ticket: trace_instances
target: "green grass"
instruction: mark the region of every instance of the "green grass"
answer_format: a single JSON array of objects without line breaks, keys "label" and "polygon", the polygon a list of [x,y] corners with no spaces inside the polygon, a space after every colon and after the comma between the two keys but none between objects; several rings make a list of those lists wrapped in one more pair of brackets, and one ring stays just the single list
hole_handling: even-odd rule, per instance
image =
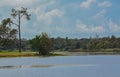
[{"label": "green grass", "polygon": [[94,50],[96,51],[88,50],[90,51],[86,50],[80,50],[82,49],[73,50],[69,51],[71,52],[65,51],[61,51],[57,50],[59,51],[54,51],[54,53],[51,53],[47,55],[40,55],[36,52],[31,51],[27,50],[29,51],[23,51],[20,53],[19,54],[18,50],[8,51],[10,50],[4,50],[0,51],[0,57],[31,57],[46,56],[64,56],[69,55],[67,56],[72,55],[113,55],[120,54],[120,49],[119,48],[117,49],[108,49]]},{"label": "green grass", "polygon": [[45,56],[65,56],[65,55],[57,53],[51,53],[47,55],[40,55],[36,52],[28,51],[23,51],[20,53],[17,51],[7,51],[3,50],[5,51],[0,51],[0,57],[32,57]]},{"label": "green grass", "polygon": [[2,52],[4,51],[0,52],[0,57],[29,57],[40,56],[36,53],[30,52],[20,52],[22,53],[16,52]]}]

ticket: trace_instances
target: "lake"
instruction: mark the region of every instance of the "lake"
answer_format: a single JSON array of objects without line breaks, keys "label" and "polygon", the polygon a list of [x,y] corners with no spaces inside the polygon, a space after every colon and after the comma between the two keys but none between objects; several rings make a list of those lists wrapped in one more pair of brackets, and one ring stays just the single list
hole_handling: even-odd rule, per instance
[{"label": "lake", "polygon": [[118,55],[97,55],[93,56],[94,55],[90,56],[65,56],[47,57],[30,57],[12,58],[0,58],[0,77],[120,77],[120,56]]}]

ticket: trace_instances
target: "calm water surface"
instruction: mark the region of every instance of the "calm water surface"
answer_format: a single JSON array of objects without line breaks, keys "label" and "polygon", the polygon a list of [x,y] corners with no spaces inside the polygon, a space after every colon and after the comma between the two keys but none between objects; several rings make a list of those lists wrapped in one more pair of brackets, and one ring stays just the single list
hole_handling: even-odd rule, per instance
[{"label": "calm water surface", "polygon": [[0,77],[120,77],[120,56],[115,55],[113,56],[111,55],[107,56],[101,55],[99,56],[69,56],[51,57],[36,57],[18,58],[0,58]]}]

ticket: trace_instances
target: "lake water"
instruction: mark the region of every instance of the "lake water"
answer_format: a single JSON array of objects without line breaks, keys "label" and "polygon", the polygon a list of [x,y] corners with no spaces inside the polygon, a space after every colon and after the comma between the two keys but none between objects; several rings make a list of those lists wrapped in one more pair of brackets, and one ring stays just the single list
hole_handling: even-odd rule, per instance
[{"label": "lake water", "polygon": [[120,56],[114,55],[115,56],[110,55],[104,56],[106,55],[101,55],[97,56],[68,56],[50,57],[30,57],[24,58],[26,57],[20,58],[0,58],[0,77],[120,77]]}]

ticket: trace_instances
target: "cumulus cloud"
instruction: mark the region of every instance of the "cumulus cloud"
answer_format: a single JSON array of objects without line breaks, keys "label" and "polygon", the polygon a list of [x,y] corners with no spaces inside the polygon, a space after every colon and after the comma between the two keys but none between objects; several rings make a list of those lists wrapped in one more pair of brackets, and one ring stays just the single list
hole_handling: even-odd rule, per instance
[{"label": "cumulus cloud", "polygon": [[35,3],[39,2],[39,0],[11,0],[13,1],[9,0],[1,0],[0,3],[0,7],[9,6],[18,6],[31,5]]},{"label": "cumulus cloud", "polygon": [[93,18],[97,19],[104,16],[105,13],[106,15],[106,10],[102,9],[104,10],[99,11],[98,13],[93,16]]},{"label": "cumulus cloud", "polygon": [[120,33],[120,26],[112,21],[113,20],[109,20],[109,26],[110,30],[115,32],[119,31]]},{"label": "cumulus cloud", "polygon": [[86,8],[86,9],[90,8],[91,5],[97,1],[95,0],[86,0],[80,4],[81,9],[82,8]]},{"label": "cumulus cloud", "polygon": [[109,7],[113,4],[110,3],[112,2],[106,1],[103,2],[98,4],[98,6],[103,7]]},{"label": "cumulus cloud", "polygon": [[83,23],[78,20],[76,24],[77,30],[78,28],[80,32],[88,32],[92,33],[97,32],[104,32],[105,31],[104,27],[100,26],[88,25]]},{"label": "cumulus cloud", "polygon": [[62,15],[64,14],[61,10],[57,9],[54,9],[47,12],[43,11],[42,12],[38,12],[36,8],[37,14],[36,12],[37,21],[40,22],[48,24],[48,25],[52,23],[53,18],[58,17],[64,16]]},{"label": "cumulus cloud", "polygon": [[[53,32],[53,29],[56,29],[54,31],[59,29],[57,28],[55,28],[55,22],[57,18],[63,18],[61,17],[65,14],[64,13],[62,10],[55,8],[48,11],[46,11],[46,6],[38,6],[38,7],[34,9],[35,8],[31,9],[32,16],[33,14],[35,17],[35,19],[33,23],[32,28],[34,31],[29,31],[35,34],[40,34],[38,33],[45,32],[49,33]],[[29,26],[28,27],[29,29]]]},{"label": "cumulus cloud", "polygon": [[57,8],[53,8],[48,10],[48,6],[49,7],[55,4],[57,2],[54,0],[51,1],[47,0],[49,1],[45,2],[40,5],[35,7],[36,8],[31,8],[30,11],[30,13],[36,16],[36,20],[35,23],[38,24],[42,23],[42,24],[46,25],[50,25],[52,23],[53,19],[62,17],[64,14],[63,10]]},{"label": "cumulus cloud", "polygon": [[[22,19],[23,22],[21,24],[21,29],[25,37],[29,36],[28,35],[28,34],[35,35],[42,32],[49,32],[47,33],[53,32],[53,35],[58,32],[62,34],[65,33],[70,33],[84,32],[89,33],[103,32],[110,29],[110,30],[119,31],[120,29],[118,23],[115,23],[107,18],[108,16],[109,18],[109,13],[107,16],[107,8],[105,7],[109,7],[113,4],[112,3],[108,1],[110,0],[105,1],[107,0],[98,1],[100,0],[83,0],[83,2],[79,1],[82,3],[80,5],[77,0],[73,2],[69,1],[67,2],[63,0],[11,0],[1,0],[0,3],[0,10],[1,8],[0,15],[0,19],[8,17],[8,14],[10,17],[10,8],[18,8],[22,6],[25,7],[27,7],[29,12],[30,12],[31,16],[31,20],[30,21],[26,21]],[[83,20],[86,20],[89,24],[79,21],[76,22],[75,20],[80,18],[83,18]],[[88,9],[92,7],[93,7],[94,8],[89,10],[89,14],[85,11],[83,11],[80,7],[84,9]],[[92,19],[91,16],[91,15],[95,15],[93,16],[94,18]],[[109,28],[105,28],[108,27],[108,21],[109,23]],[[97,25],[91,25],[93,24],[99,24]],[[97,5],[98,6],[94,7],[93,6]],[[115,20],[113,18],[111,19]],[[72,29],[76,28],[75,29],[75,30]],[[29,9],[30,7],[30,11]],[[111,16],[113,17],[115,16]]]},{"label": "cumulus cloud", "polygon": [[[0,9],[1,7],[3,12],[4,10],[4,9],[10,7],[10,8],[15,7],[16,9],[20,9],[18,8],[22,6],[25,7],[27,7],[29,12],[31,15],[31,20],[27,22],[24,21],[24,17],[22,20],[23,22],[21,24],[21,29],[23,33],[21,34],[25,37],[27,37],[23,35],[29,34],[33,35],[43,32],[48,32],[54,29],[50,29],[53,27],[51,27],[51,23],[57,19],[57,18],[61,18],[64,14],[64,13],[61,9],[57,9],[60,7],[56,8],[58,7],[51,7],[55,5],[57,1],[55,0],[11,0],[13,1],[9,0],[1,0],[0,3]],[[6,18],[7,13],[9,15],[9,12],[6,12],[6,9],[5,11],[6,13],[2,12],[4,13],[0,14],[0,15],[4,16],[1,14],[4,14]],[[52,24],[53,26],[54,24],[54,23]]]}]

